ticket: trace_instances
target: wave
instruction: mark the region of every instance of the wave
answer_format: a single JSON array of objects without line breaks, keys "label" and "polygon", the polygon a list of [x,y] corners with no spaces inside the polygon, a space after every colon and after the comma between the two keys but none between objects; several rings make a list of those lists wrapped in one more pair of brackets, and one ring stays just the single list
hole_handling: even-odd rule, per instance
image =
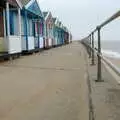
[{"label": "wave", "polygon": [[102,49],[102,54],[107,57],[111,58],[120,59],[120,53],[119,52],[115,52],[111,50],[108,50]]}]

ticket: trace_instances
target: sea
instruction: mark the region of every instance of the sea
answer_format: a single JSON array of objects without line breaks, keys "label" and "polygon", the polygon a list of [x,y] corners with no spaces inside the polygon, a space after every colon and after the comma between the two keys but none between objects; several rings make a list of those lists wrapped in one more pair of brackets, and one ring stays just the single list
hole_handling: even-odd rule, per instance
[{"label": "sea", "polygon": [[[120,59],[120,40],[113,40],[107,41],[109,40],[105,41],[101,41],[102,54],[107,57],[115,59]],[[97,48],[97,40],[95,43],[95,44]]]}]

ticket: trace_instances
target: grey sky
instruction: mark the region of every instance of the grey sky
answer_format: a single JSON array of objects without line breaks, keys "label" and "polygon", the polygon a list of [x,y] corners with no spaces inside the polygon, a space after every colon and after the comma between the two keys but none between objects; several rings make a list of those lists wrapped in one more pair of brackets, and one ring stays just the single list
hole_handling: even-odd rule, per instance
[{"label": "grey sky", "polygon": [[[87,35],[98,25],[120,9],[120,0],[38,0],[40,4],[41,9],[46,11],[47,10],[51,11],[53,15],[53,16],[57,16],[71,31],[74,37],[74,39],[78,39],[83,37]],[[102,34],[102,38],[106,40],[113,39],[120,39],[120,19],[119,19],[107,26],[103,29],[105,31],[103,35]]]}]

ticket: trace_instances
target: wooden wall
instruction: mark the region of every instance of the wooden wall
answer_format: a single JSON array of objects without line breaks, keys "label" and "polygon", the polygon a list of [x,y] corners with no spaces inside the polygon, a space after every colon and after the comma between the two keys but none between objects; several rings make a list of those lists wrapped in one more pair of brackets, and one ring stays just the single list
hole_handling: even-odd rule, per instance
[{"label": "wooden wall", "polygon": [[0,8],[0,37],[3,37],[4,35],[4,26],[3,13],[3,8]]}]

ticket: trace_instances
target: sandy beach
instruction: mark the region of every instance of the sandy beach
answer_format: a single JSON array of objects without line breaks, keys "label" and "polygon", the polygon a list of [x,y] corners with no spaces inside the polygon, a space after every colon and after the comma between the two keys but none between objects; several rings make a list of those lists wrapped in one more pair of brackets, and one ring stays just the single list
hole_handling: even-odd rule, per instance
[{"label": "sandy beach", "polygon": [[107,56],[108,61],[109,59],[110,61],[111,62],[119,68],[120,68],[120,59],[112,58],[108,58]]}]

